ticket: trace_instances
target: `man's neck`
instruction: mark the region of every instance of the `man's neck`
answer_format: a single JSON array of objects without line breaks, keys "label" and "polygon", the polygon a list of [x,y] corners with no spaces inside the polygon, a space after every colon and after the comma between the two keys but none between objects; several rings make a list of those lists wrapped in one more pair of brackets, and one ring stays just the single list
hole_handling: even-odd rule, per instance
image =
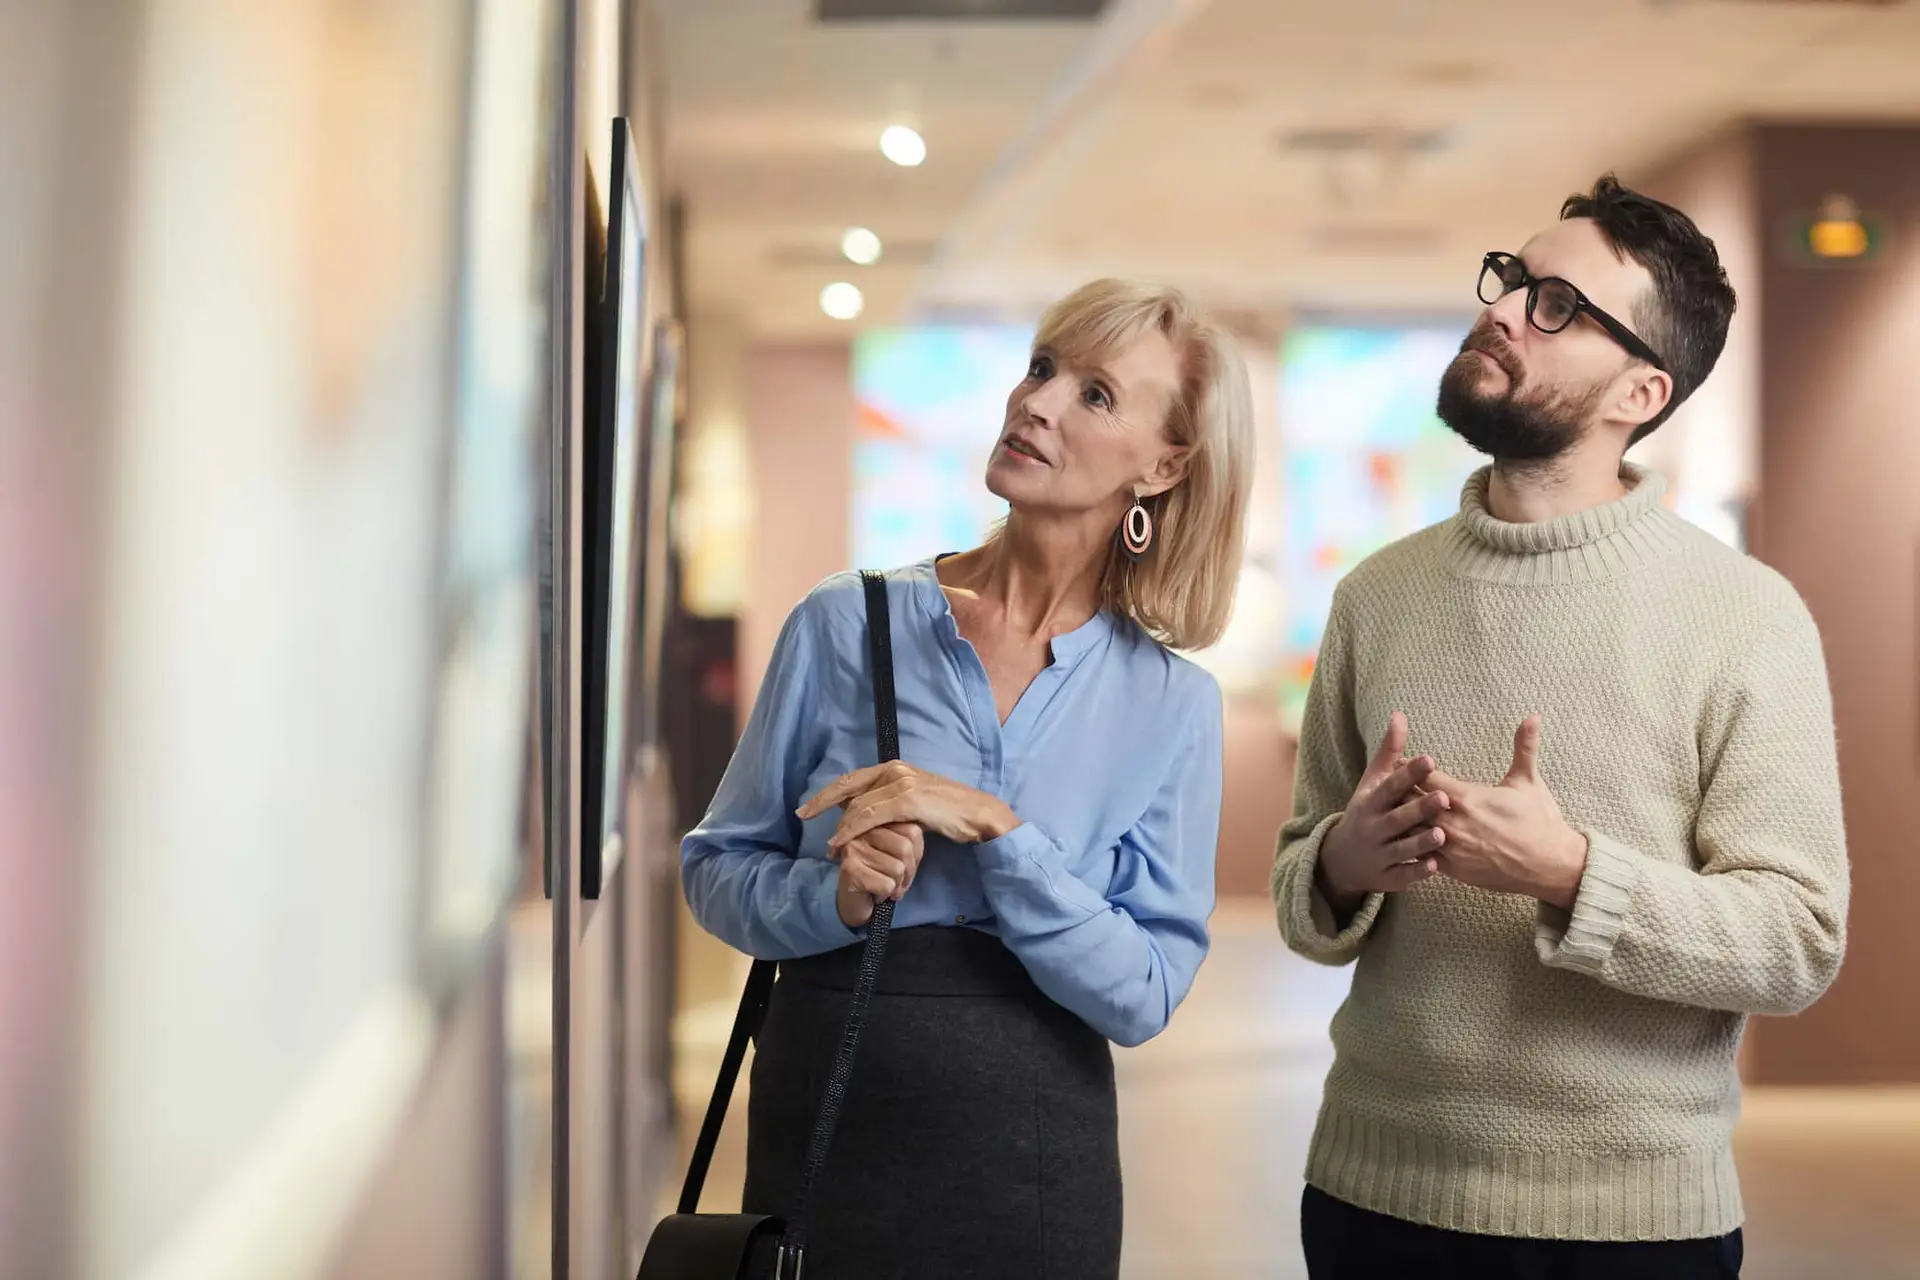
[{"label": "man's neck", "polygon": [[1521,524],[1540,522],[1584,511],[1622,499],[1629,491],[1621,476],[1620,458],[1609,448],[1579,447],[1548,463],[1532,464],[1495,463],[1487,495],[1488,512],[1502,522]]}]

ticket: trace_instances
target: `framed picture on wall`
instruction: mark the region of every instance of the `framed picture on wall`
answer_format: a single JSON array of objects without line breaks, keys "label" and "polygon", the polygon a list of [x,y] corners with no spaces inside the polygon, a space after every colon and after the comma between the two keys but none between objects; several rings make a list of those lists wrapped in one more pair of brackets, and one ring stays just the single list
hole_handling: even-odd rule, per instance
[{"label": "framed picture on wall", "polygon": [[665,620],[671,604],[670,544],[676,447],[685,402],[684,330],[677,320],[670,319],[656,325],[653,334],[653,358],[649,379],[637,552],[639,579],[636,589],[636,669],[632,683],[630,747],[636,767],[644,767],[659,745],[659,693]]},{"label": "framed picture on wall", "polygon": [[628,1151],[636,1155],[624,1167],[628,1225],[639,1234],[628,1242],[639,1257],[661,1183],[672,1171],[672,1022],[678,976],[675,952],[678,907],[679,831],[676,826],[673,780],[665,744],[662,675],[668,617],[675,587],[669,533],[679,425],[685,404],[682,328],[675,319],[656,319],[647,389],[638,538],[634,669],[630,684],[629,720],[635,813],[626,814],[626,904],[634,908],[622,940],[631,947],[623,959],[628,1016],[619,1074]]},{"label": "framed picture on wall", "polygon": [[545,471],[540,458],[547,432],[553,226],[550,211],[552,135],[542,108],[551,93],[558,48],[555,7],[486,2],[475,7],[471,73],[467,78],[466,151],[459,260],[455,397],[443,492],[435,720],[433,727],[427,876],[422,902],[424,960],[432,987],[447,995],[462,978],[490,927],[524,880],[531,724],[541,714],[539,596],[545,550],[538,528]]},{"label": "framed picture on wall", "polygon": [[584,527],[585,542],[581,847],[581,895],[597,899],[623,858],[623,807],[632,752],[628,712],[634,664],[636,560],[643,456],[641,397],[647,340],[645,201],[629,121],[615,118],[603,268],[586,296],[590,322],[583,357],[591,411],[585,416]]}]

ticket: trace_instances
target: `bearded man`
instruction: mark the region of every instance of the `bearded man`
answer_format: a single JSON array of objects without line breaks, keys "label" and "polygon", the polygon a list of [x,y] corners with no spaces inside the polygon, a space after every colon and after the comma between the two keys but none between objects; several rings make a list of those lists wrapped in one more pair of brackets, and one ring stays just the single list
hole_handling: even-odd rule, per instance
[{"label": "bearded man", "polygon": [[1306,1174],[1302,1235],[1312,1278],[1725,1277],[1739,1274],[1743,1209],[1730,1141],[1740,1102],[1737,1051],[1748,1015],[1797,1013],[1824,993],[1842,961],[1849,882],[1829,687],[1818,631],[1797,593],[1782,577],[1670,514],[1661,477],[1622,460],[1705,380],[1721,352],[1736,301],[1713,245],[1683,213],[1604,178],[1517,252],[1487,253],[1480,268],[1481,314],[1440,383],[1438,416],[1493,462],[1466,483],[1460,514],[1372,556],[1338,587],[1303,722],[1294,815],[1280,835],[1271,884],[1281,931],[1294,951],[1327,964],[1357,963],[1349,995],[1331,1026],[1336,1050]]}]

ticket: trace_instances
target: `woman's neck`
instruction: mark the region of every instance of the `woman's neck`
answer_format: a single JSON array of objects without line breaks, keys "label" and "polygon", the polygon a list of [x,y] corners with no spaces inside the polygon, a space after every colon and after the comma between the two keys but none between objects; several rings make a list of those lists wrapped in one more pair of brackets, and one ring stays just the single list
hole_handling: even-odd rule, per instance
[{"label": "woman's neck", "polygon": [[1084,520],[1070,525],[1024,518],[1013,512],[999,534],[980,547],[942,560],[936,569],[942,585],[974,595],[1015,634],[1030,638],[1049,638],[1079,628],[1100,609],[1102,578],[1110,553],[1111,530],[1098,536]]}]

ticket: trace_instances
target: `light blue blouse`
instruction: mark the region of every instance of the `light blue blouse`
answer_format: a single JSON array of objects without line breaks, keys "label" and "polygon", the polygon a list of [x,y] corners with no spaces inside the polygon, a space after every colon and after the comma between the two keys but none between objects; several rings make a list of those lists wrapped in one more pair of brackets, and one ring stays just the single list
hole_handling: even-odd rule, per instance
[{"label": "light blue blouse", "polygon": [[[999,839],[964,847],[929,833],[920,873],[895,910],[895,927],[959,926],[995,934],[1021,960],[1041,991],[1118,1044],[1137,1045],[1164,1029],[1207,952],[1222,783],[1220,691],[1210,674],[1161,646],[1136,625],[1103,612],[1052,643],[1053,657],[1001,725],[985,667],[958,627],[929,560],[887,575],[902,760],[1005,799],[1023,823]],[[758,959],[792,959],[853,945],[863,936],[841,923],[835,905],[836,865],[824,856],[839,810],[802,823],[795,808],[831,780],[877,761],[862,585],[848,572],[823,581],[786,618],[747,726],[706,816],[682,844],[683,879],[690,908],[704,928]]]}]

